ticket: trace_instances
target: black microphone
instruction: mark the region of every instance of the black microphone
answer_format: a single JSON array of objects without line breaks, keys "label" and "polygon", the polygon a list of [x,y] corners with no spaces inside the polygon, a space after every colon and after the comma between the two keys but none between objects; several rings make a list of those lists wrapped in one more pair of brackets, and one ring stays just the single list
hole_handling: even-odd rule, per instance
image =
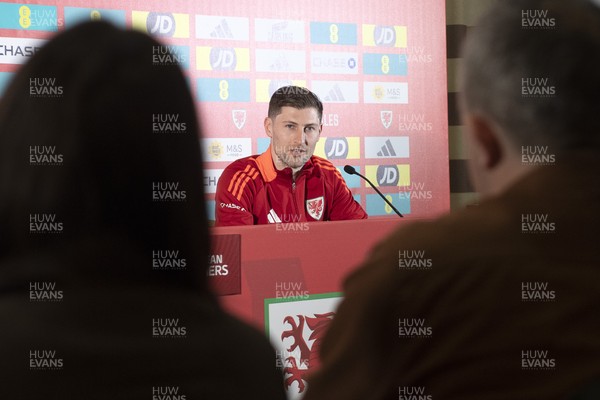
[{"label": "black microphone", "polygon": [[366,181],[382,198],[400,217],[404,217],[387,198],[379,191],[375,185],[373,185],[371,181],[364,176],[357,172],[355,168],[349,165],[345,165],[344,167],[344,171],[350,175],[357,175]]}]

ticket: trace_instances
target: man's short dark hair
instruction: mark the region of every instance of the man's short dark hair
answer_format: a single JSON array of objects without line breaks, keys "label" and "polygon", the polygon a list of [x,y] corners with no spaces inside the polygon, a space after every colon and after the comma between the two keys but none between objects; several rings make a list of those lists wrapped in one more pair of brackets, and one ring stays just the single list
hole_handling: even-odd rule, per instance
[{"label": "man's short dark hair", "polygon": [[269,118],[273,119],[281,113],[281,107],[288,106],[298,109],[315,108],[318,113],[319,121],[322,121],[323,106],[317,95],[305,88],[296,86],[284,86],[274,92],[270,100],[268,114]]},{"label": "man's short dark hair", "polygon": [[496,123],[516,146],[533,145],[551,145],[558,150],[574,147],[598,146],[600,141],[600,7],[589,0],[504,0],[496,2],[469,35],[465,45],[462,89],[466,111],[484,114]]}]

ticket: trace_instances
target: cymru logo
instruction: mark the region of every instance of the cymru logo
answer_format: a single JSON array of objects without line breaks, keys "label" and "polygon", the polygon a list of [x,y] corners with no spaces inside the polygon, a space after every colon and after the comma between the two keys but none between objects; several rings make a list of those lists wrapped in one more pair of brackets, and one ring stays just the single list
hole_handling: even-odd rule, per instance
[{"label": "cymru logo", "polygon": [[[285,360],[285,366],[283,370],[286,377],[285,382],[285,386],[287,390],[296,382],[299,394],[305,391],[305,387],[306,375],[310,369],[318,367],[319,363],[318,355],[325,332],[335,313],[331,312],[323,314],[316,314],[312,317],[297,314],[298,324],[293,316],[286,316],[283,321],[292,328],[282,333],[281,340],[283,341],[287,338],[293,338],[291,346],[285,350],[289,355]],[[311,333],[308,338],[308,342],[312,341],[312,346],[309,346],[305,337],[305,325]],[[299,350],[299,356],[294,352]]]},{"label": "cymru logo", "polygon": [[299,399],[306,390],[306,377],[320,366],[319,353],[323,338],[335,314],[335,310],[341,299],[341,293],[310,295],[307,299],[281,298],[265,299],[265,317],[266,327],[272,342],[276,348],[276,366],[282,369],[285,377],[285,385],[289,399]]},{"label": "cymru logo", "polygon": [[322,196],[317,198],[308,200],[306,202],[306,206],[308,213],[313,219],[317,220],[321,220],[323,215],[324,205],[324,197]]},{"label": "cymru logo", "polygon": [[380,111],[380,119],[385,129],[387,129],[391,126],[393,118],[393,112],[391,111]]},{"label": "cymru logo", "polygon": [[246,117],[247,115],[246,110],[241,109],[243,110],[232,110],[232,115],[233,121],[237,129],[240,130],[244,127],[246,121]]}]

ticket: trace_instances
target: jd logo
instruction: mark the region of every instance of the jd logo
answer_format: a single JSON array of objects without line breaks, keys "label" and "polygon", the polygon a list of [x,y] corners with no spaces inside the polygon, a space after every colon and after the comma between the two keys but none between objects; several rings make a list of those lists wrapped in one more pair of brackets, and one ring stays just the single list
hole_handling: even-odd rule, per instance
[{"label": "jd logo", "polygon": [[325,145],[325,152],[328,159],[346,159],[348,154],[348,143],[346,138],[327,138]]},{"label": "jd logo", "polygon": [[386,165],[380,165],[377,169],[377,181],[380,186],[397,186],[399,181],[399,172],[397,166],[390,165],[384,166]]},{"label": "jd logo", "polygon": [[395,44],[396,40],[396,33],[393,27],[387,26],[377,26],[374,31],[374,41],[377,46],[391,47]]},{"label": "jd logo", "polygon": [[210,63],[213,70],[226,70],[231,71],[235,69],[237,61],[236,56],[234,49],[230,48],[212,48],[210,52]]},{"label": "jd logo", "polygon": [[176,27],[175,23],[175,19],[171,13],[162,13],[150,12],[147,18],[147,31],[152,34],[158,36],[166,36],[168,37],[173,36]]}]

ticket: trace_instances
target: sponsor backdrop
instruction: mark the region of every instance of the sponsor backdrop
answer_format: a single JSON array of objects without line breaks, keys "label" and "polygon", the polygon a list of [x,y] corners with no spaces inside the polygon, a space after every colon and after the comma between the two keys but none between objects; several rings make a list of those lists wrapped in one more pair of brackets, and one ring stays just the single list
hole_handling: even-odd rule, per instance
[{"label": "sponsor backdrop", "polygon": [[[25,3],[0,2],[0,94],[13,72],[55,33],[85,20],[100,19],[153,34],[169,47],[156,54],[155,62],[177,62],[186,73],[197,102],[202,128],[206,175],[205,180],[210,216],[214,218],[214,193],[217,180],[224,168],[233,160],[265,151],[269,142],[264,133],[263,124],[270,96],[279,86],[293,84],[306,87],[317,93],[324,103],[323,132],[315,154],[330,160],[341,169],[349,163],[368,176],[400,211],[408,216],[431,216],[449,209],[447,92],[446,77],[445,4],[436,0],[415,0],[402,2],[349,0],[324,2],[279,0],[256,3],[248,0],[200,2],[192,1],[120,1],[44,0]],[[343,173],[355,197],[371,216],[395,216],[392,210],[362,181]]]}]

